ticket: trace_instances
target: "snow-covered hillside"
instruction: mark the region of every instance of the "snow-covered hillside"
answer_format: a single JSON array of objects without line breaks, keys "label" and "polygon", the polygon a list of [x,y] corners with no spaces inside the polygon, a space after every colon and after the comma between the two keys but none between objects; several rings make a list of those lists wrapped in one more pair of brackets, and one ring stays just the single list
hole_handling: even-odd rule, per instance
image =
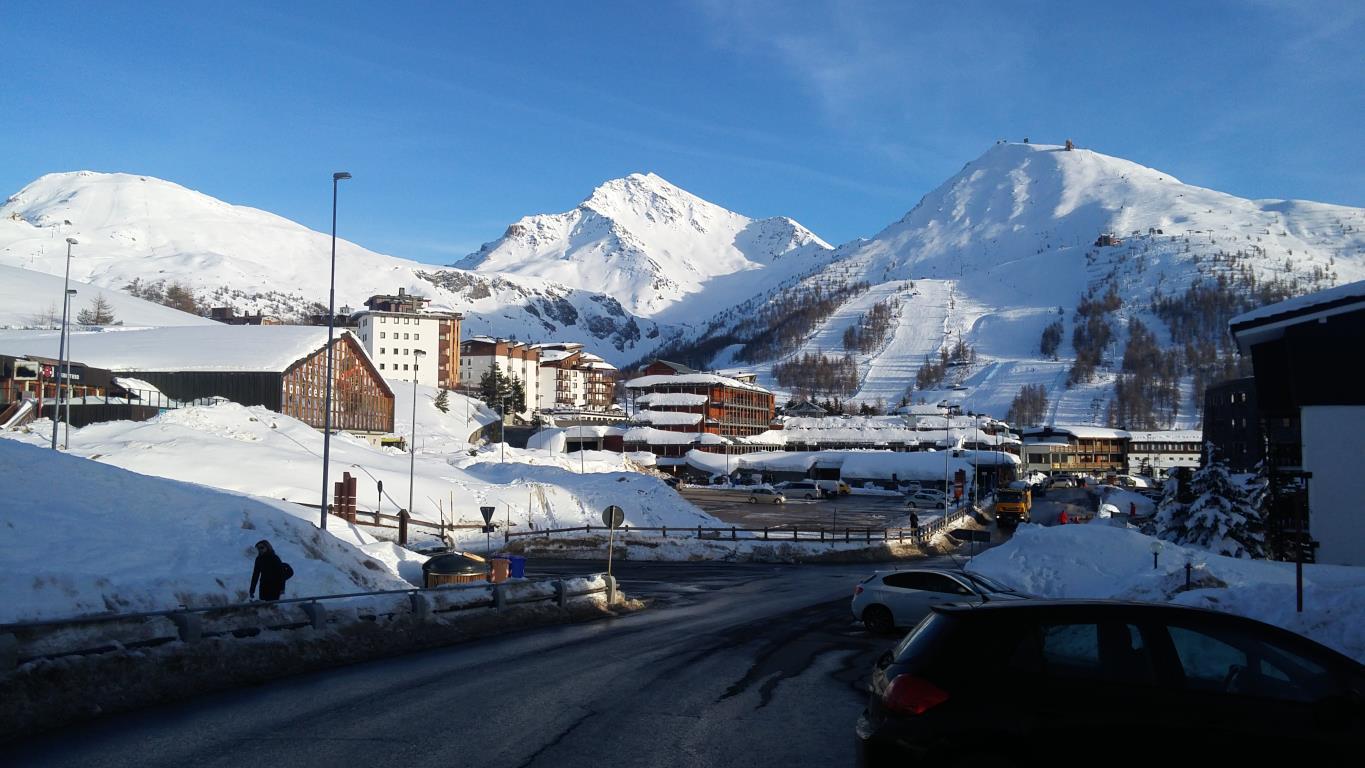
[{"label": "snow-covered hillside", "polygon": [[[1218,303],[1229,298],[1300,293],[1365,278],[1365,210],[1303,201],[1249,200],[1185,184],[1163,172],[1088,150],[1029,144],[998,144],[928,195],[902,219],[871,238],[841,246],[830,266],[725,312],[699,336],[731,339],[712,363],[720,368],[758,370],[766,383],[788,392],[797,387],[778,384],[773,365],[807,355],[852,356],[859,381],[844,399],[958,401],[965,407],[1003,417],[1021,385],[1046,386],[1050,401],[1046,420],[1058,423],[1101,423],[1107,421],[1130,327],[1138,320],[1154,333],[1156,345],[1165,350],[1210,344],[1198,363],[1210,372],[1226,359]],[[772,345],[746,344],[761,334],[792,325],[795,310],[772,310],[784,303],[804,308],[814,303],[792,300],[815,289],[846,292],[802,337],[765,356]],[[1108,343],[1094,353],[1098,364],[1068,386],[1075,330],[1090,318],[1077,312],[1086,295],[1095,306],[1086,308],[1112,330]],[[927,389],[914,388],[916,372],[926,359],[961,342],[976,353],[970,364],[948,366],[940,382]],[[842,338],[879,301],[892,308],[890,326],[863,349],[847,349]],[[1178,385],[1178,410],[1160,416],[1171,426],[1197,425],[1195,380],[1186,372]],[[1044,328],[1058,321],[1061,342],[1054,358],[1039,351]],[[775,319],[754,329],[754,319],[771,310]],[[1100,246],[1097,238],[1108,233],[1122,242]],[[1206,287],[1205,295],[1186,294],[1194,284]]]},{"label": "snow-covered hillside", "polygon": [[[63,276],[32,270],[0,265],[0,328],[60,328],[62,309]],[[69,287],[78,291],[72,306],[71,319],[74,324],[81,310],[90,310],[95,298],[102,295],[113,315],[115,323],[130,327],[215,324],[211,320],[128,295],[120,291],[72,280]]]},{"label": "snow-covered hillside", "polygon": [[[622,455],[595,451],[580,469],[578,456],[533,451],[486,449],[471,457],[457,436],[464,413],[442,414],[428,403],[418,407],[418,450],[415,456],[391,448],[377,449],[362,439],[341,432],[330,442],[331,477],[339,480],[346,471],[357,478],[360,508],[374,510],[379,480],[384,484],[382,511],[392,514],[409,504],[410,473],[413,516],[422,520],[481,524],[480,505],[497,506],[499,520],[510,519],[516,528],[581,526],[600,519],[601,510],[612,503],[622,507],[630,525],[682,527],[716,524],[714,519],[686,501],[659,479],[629,470]],[[70,453],[136,472],[274,499],[316,505],[320,494],[322,433],[300,421],[262,408],[226,402],[168,411],[147,422],[105,422],[70,430]],[[18,430],[0,430],[0,437],[42,446],[52,424],[44,418]],[[401,432],[409,432],[410,411],[397,413]],[[470,422],[484,417],[473,410]],[[411,410],[411,399],[398,401]]]},{"label": "snow-covered hillside", "polygon": [[831,247],[797,222],[784,217],[753,220],[699,198],[652,174],[635,174],[603,183],[575,209],[564,213],[528,216],[509,226],[503,236],[456,263],[456,267],[540,277],[585,290],[598,290],[615,297],[634,314],[663,318],[684,297],[702,293],[703,305],[716,309],[749,297],[759,281],[776,282],[821,265],[831,252]]},{"label": "snow-covered hillside", "polygon": [[[142,286],[177,283],[188,285],[204,303],[293,317],[308,312],[314,302],[327,303],[331,237],[262,210],[232,205],[166,181],[145,176],[83,172],[45,174],[0,205],[0,264],[60,275],[65,267],[65,237],[79,239],[72,263],[72,278],[119,291],[137,280]],[[432,298],[432,307],[464,312],[467,334],[491,334],[538,340],[568,337],[582,340],[603,357],[616,361],[638,356],[660,333],[655,323],[630,316],[614,298],[595,291],[579,290],[538,278],[478,273],[441,268],[373,252],[341,239],[337,244],[337,302],[359,308],[369,295],[394,293],[400,288]]]}]

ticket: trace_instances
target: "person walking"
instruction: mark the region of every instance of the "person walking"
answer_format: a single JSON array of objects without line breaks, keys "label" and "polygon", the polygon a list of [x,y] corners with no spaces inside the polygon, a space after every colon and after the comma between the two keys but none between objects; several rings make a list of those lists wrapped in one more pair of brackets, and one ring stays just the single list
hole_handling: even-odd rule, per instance
[{"label": "person walking", "polygon": [[284,589],[286,578],[286,567],[267,540],[261,540],[256,543],[255,548],[257,552],[249,589],[249,596],[254,598],[259,584],[261,601],[274,601],[279,599]]},{"label": "person walking", "polygon": [[912,536],[917,538],[919,533],[919,519],[916,513],[912,511],[909,516],[910,527],[912,532]]},{"label": "person walking", "polygon": [[1137,517],[1137,511],[1135,501],[1130,501],[1130,517]]},{"label": "person walking", "polygon": [[1063,525],[1068,524],[1069,518],[1067,513],[1065,509],[1062,509],[1059,515],[1059,524]]}]

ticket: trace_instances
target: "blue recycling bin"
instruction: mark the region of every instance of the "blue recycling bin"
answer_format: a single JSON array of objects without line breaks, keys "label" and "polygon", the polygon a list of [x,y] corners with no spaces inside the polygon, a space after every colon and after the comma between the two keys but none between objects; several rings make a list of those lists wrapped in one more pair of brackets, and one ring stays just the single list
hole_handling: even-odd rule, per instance
[{"label": "blue recycling bin", "polygon": [[509,562],[510,578],[525,578],[525,571],[526,557],[518,555],[506,555]]}]

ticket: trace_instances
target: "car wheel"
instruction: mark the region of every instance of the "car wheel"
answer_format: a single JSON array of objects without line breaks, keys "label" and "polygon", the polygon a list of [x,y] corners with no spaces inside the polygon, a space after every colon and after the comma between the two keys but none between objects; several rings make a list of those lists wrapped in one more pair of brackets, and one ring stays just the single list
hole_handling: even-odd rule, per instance
[{"label": "car wheel", "polygon": [[815,498],[816,497],[808,493],[804,497],[805,499],[810,500],[814,500]]},{"label": "car wheel", "polygon": [[780,498],[774,498],[773,503],[776,504],[780,504],[784,501]]},{"label": "car wheel", "polygon": [[862,616],[863,622],[868,631],[878,634],[891,634],[895,628],[893,617],[889,609],[880,605],[872,605],[865,609]]},{"label": "car wheel", "polygon": [[938,509],[943,510],[941,509],[946,509],[946,505],[944,503],[940,503],[937,507]]},{"label": "car wheel", "polygon": [[751,504],[756,504],[758,500],[754,497],[748,497],[747,502]]}]

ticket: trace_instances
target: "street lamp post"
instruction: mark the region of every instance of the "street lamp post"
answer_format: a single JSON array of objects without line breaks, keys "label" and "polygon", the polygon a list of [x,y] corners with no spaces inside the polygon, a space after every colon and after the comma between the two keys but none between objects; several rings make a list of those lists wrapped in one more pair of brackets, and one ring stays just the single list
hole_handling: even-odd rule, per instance
[{"label": "street lamp post", "polygon": [[[73,388],[71,384],[71,374],[70,367],[72,342],[68,337],[66,348],[65,371],[61,381],[66,387],[65,408],[64,413],[65,417],[63,435],[63,450],[69,449],[70,406],[73,395]],[[67,289],[67,305],[70,306],[74,301],[74,297],[78,293],[77,289]]]},{"label": "street lamp post", "polygon": [[416,430],[417,418],[418,375],[417,360],[426,355],[426,351],[419,349],[413,349],[414,362],[413,367],[413,396],[411,441],[409,446],[410,462],[409,501],[407,509],[410,515],[413,510],[415,471],[415,457],[417,438]]},{"label": "street lamp post", "polygon": [[330,453],[330,437],[332,421],[333,356],[335,297],[336,231],[337,207],[337,194],[339,181],[352,178],[350,173],[337,171],[333,176],[332,228],[328,315],[328,335],[326,353],[326,368],[322,491],[320,518],[320,528],[326,530],[329,494],[328,479],[328,465]]},{"label": "street lamp post", "polygon": [[69,302],[71,291],[69,287],[69,276],[71,255],[71,247],[79,242],[74,237],[69,237],[65,239],[68,246],[64,281],[63,308],[62,325],[59,344],[58,367],[56,371],[55,401],[53,415],[53,423],[51,439],[51,449],[56,451],[57,447],[58,424],[60,420],[62,399],[62,369],[66,355],[66,344],[68,329]]}]

